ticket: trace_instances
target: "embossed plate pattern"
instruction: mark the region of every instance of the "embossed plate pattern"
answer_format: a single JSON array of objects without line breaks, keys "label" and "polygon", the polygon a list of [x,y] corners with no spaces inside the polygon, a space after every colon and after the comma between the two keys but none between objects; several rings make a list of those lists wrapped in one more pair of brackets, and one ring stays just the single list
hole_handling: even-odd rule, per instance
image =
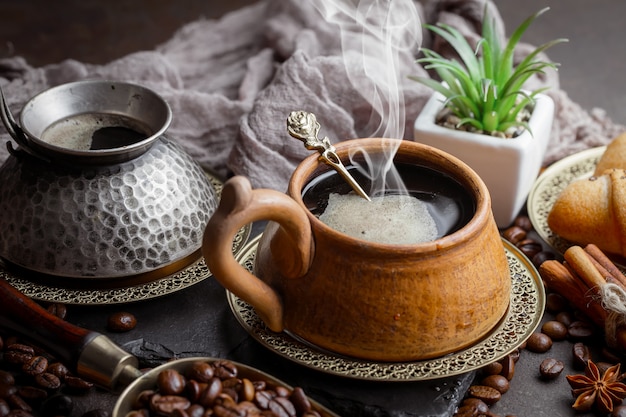
[{"label": "embossed plate pattern", "polygon": [[544,171],[535,182],[529,194],[527,205],[528,215],[537,234],[553,249],[562,254],[573,244],[569,241],[558,236],[549,227],[547,221],[548,216],[556,200],[562,191],[572,182],[579,179],[588,178],[594,171],[598,161],[607,147],[603,146],[586,150],[569,156],[553,164]]},{"label": "embossed plate pattern", "polygon": [[[509,266],[512,285],[509,309],[501,321],[485,338],[473,345],[457,352],[433,359],[409,362],[372,362],[335,355],[299,341],[285,333],[275,333],[268,329],[251,306],[227,290],[227,297],[233,314],[249,334],[263,345],[278,354],[299,364],[330,374],[357,379],[377,381],[415,381],[435,379],[466,373],[503,358],[526,340],[538,326],[541,320],[545,305],[545,294],[541,280],[534,266],[511,244],[503,240]],[[260,237],[256,237],[242,249],[238,256],[238,261],[251,272],[253,270],[256,248]]]},{"label": "embossed plate pattern", "polygon": [[[44,284],[39,282],[33,282],[13,274],[4,269],[0,261],[0,279],[4,279],[21,292],[35,300],[68,304],[95,305],[116,304],[140,301],[158,297],[178,291],[193,285],[211,276],[203,257],[201,257],[183,270],[159,279],[138,285],[107,289],[92,289],[84,288],[76,289]],[[237,254],[242,250],[250,235],[251,225],[244,227],[238,232],[233,241],[233,253]],[[223,183],[211,174],[207,173],[218,197],[222,194]]]}]

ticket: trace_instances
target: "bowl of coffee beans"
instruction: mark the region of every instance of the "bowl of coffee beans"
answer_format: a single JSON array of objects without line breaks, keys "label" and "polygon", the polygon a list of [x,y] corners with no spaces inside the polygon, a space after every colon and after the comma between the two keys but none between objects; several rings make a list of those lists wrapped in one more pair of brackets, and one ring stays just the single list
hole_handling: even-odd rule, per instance
[{"label": "bowl of coffee beans", "polygon": [[230,360],[207,358],[186,358],[172,361],[151,370],[128,386],[121,395],[112,413],[112,417],[144,417],[170,415],[204,416],[208,415],[221,416],[255,416],[338,417],[334,413],[308,397],[300,387],[294,388],[271,376],[254,368]]}]

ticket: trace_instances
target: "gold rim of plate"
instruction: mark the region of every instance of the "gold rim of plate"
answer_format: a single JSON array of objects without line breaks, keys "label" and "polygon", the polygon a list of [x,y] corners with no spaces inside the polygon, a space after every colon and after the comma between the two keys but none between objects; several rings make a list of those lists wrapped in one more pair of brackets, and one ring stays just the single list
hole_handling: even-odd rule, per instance
[{"label": "gold rim of plate", "polygon": [[527,209],[529,218],[537,234],[551,247],[560,254],[564,253],[573,243],[555,234],[548,226],[547,218],[556,200],[562,191],[572,182],[581,179],[588,178],[592,175],[599,160],[607,146],[603,146],[590,149],[568,156],[548,167],[538,178],[531,189],[527,202]]},{"label": "gold rim of plate", "polygon": [[[448,355],[428,360],[405,362],[373,362],[337,355],[298,340],[286,333],[275,333],[268,329],[252,307],[229,291],[226,292],[230,308],[238,321],[250,335],[268,349],[298,364],[326,373],[355,379],[375,381],[419,381],[443,378],[463,374],[480,368],[501,359],[519,347],[537,328],[543,315],[545,304],[545,293],[541,279],[535,267],[520,251],[504,239],[503,244],[509,264],[512,287],[509,307],[505,315],[495,327],[483,339],[471,346]],[[240,264],[253,272],[256,250],[260,237],[259,235],[245,246],[237,257]]]},{"label": "gold rim of plate", "polygon": [[[116,288],[70,288],[45,284],[40,282],[29,281],[6,270],[0,261],[0,279],[4,279],[27,296],[38,301],[68,304],[93,305],[102,305],[119,304],[140,301],[156,298],[182,290],[200,282],[212,275],[201,255],[197,260],[179,271],[155,280],[137,285],[123,286]],[[252,225],[247,225],[240,229],[233,240],[233,254],[236,255],[242,250],[250,235]],[[207,174],[219,199],[224,183],[207,171]]]}]

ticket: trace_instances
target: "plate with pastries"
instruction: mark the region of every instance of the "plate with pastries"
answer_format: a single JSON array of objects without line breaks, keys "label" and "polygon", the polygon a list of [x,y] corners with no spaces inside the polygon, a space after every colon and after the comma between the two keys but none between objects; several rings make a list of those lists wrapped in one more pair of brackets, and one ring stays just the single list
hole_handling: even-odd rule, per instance
[{"label": "plate with pastries", "polygon": [[538,235],[555,250],[561,254],[574,245],[595,244],[617,264],[622,267],[626,266],[626,133],[612,140],[607,146],[592,148],[569,156],[551,165],[538,178],[530,192],[527,203],[528,215]]}]

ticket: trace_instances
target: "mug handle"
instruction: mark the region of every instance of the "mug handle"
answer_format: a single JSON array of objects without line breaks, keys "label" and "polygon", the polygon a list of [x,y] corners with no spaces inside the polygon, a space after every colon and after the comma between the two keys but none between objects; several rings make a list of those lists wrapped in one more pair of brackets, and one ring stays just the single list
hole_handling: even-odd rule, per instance
[{"label": "mug handle", "polygon": [[[215,278],[227,289],[253,307],[259,316],[272,331],[279,332],[283,330],[283,305],[280,297],[272,287],[252,274],[234,258],[232,250],[232,241],[237,232],[244,226],[255,221],[268,220],[277,222],[279,226],[270,247],[273,262],[282,275],[288,278],[297,278],[303,276],[308,270],[313,257],[312,234],[309,221],[304,210],[291,198],[285,194],[271,189],[252,189],[249,180],[243,176],[235,176],[225,182],[218,207],[208,222],[203,237],[202,252],[209,268]],[[288,243],[275,246],[276,241]]]}]

